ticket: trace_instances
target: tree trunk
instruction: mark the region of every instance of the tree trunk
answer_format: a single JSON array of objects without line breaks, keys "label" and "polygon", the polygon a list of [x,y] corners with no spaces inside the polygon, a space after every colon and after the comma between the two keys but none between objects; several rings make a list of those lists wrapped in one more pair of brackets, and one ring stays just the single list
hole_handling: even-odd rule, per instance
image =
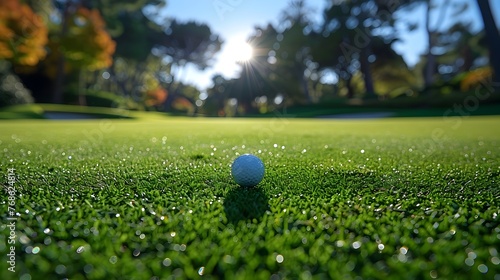
[{"label": "tree trunk", "polygon": [[426,58],[426,63],[424,73],[424,84],[425,88],[429,88],[434,82],[435,57],[432,53],[432,48],[434,44],[433,36],[433,32],[430,27],[431,2],[429,0],[429,3],[427,3],[426,18],[426,24],[427,42],[428,44]]},{"label": "tree trunk", "polygon": [[80,106],[85,106],[87,105],[86,100],[86,96],[85,98],[86,92],[86,85],[85,78],[86,74],[84,69],[80,69],[79,72],[79,78],[78,97],[78,101]]},{"label": "tree trunk", "polygon": [[116,92],[121,91],[121,96],[127,96],[127,92],[126,84],[118,79],[117,74],[114,67],[116,65],[112,65],[109,69],[109,71],[115,82],[117,88]]},{"label": "tree trunk", "polygon": [[430,87],[434,82],[434,76],[436,68],[436,56],[432,53],[432,49],[434,46],[436,33],[444,22],[445,17],[447,8],[450,6],[450,0],[445,0],[442,4],[440,12],[438,16],[436,25],[434,29],[431,29],[430,22],[430,17],[432,6],[432,0],[429,0],[427,4],[425,29],[426,28],[428,43],[428,47],[426,56],[427,60],[424,75],[424,83],[426,88]]},{"label": "tree trunk", "polygon": [[366,97],[375,97],[375,92],[373,83],[373,79],[370,67],[370,64],[368,60],[368,47],[361,49],[360,56],[360,68],[363,75],[363,77],[365,85]]},{"label": "tree trunk", "polygon": [[463,65],[460,68],[460,72],[463,72],[470,71],[473,65],[474,60],[472,51],[470,47],[468,46],[466,46],[462,52],[462,57],[464,61]]},{"label": "tree trunk", "polygon": [[477,0],[478,5],[482,15],[486,37],[488,44],[490,60],[490,64],[493,69],[494,73],[493,80],[496,86],[499,86],[500,80],[500,52],[499,54],[500,46],[500,35],[492,13],[490,5],[489,0]]},{"label": "tree trunk", "polygon": [[303,71],[299,71],[299,73],[301,72],[300,78],[300,82],[305,99],[307,104],[313,103],[312,102],[311,97],[310,95],[308,81],[306,76],[304,75],[304,69],[302,69]]},{"label": "tree trunk", "polygon": [[346,79],[345,84],[346,82],[347,93],[347,97],[348,99],[352,99],[353,98],[355,93],[353,88],[351,84],[352,78],[352,76],[348,76],[350,77]]},{"label": "tree trunk", "polygon": [[[57,61],[56,76],[52,98],[52,102],[59,104],[63,102],[63,90],[65,71],[65,56],[63,52],[63,48],[59,44],[59,56]],[[60,35],[60,39],[64,38],[68,31],[68,22],[70,3],[64,4],[62,20],[61,25],[62,25]]]}]

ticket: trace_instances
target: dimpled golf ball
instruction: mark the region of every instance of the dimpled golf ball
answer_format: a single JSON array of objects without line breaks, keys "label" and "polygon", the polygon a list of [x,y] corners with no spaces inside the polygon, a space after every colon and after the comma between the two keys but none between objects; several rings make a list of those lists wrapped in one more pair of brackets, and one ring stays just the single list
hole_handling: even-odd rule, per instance
[{"label": "dimpled golf ball", "polygon": [[253,155],[249,154],[244,154],[235,159],[233,163],[231,168],[231,172],[232,176],[236,183],[243,187],[251,187],[255,186],[261,182],[264,176],[265,170],[263,162],[257,157]]}]

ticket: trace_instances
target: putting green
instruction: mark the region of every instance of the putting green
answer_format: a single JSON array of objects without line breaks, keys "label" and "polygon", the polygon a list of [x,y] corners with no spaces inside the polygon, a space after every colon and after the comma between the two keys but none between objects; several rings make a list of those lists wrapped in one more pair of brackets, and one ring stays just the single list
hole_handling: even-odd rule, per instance
[{"label": "putting green", "polygon": [[[10,240],[8,201],[12,201],[15,212],[15,244],[0,243],[0,253],[5,259],[0,264],[0,279],[47,279],[51,278],[92,279],[114,278],[129,279],[191,279],[203,276],[215,279],[324,279],[328,278],[399,279],[443,278],[448,279],[500,279],[500,160],[500,117],[384,119],[372,120],[330,120],[284,119],[277,117],[266,119],[205,119],[173,118],[165,120],[23,121],[0,121],[0,161],[6,191],[9,186],[9,168],[16,180],[11,181],[16,193],[2,192],[3,209],[0,235],[3,240]],[[239,188],[230,178],[231,161],[243,152],[260,156],[266,166],[265,176],[258,188]],[[6,262],[12,250],[15,254],[15,273],[8,271],[12,263]]]}]

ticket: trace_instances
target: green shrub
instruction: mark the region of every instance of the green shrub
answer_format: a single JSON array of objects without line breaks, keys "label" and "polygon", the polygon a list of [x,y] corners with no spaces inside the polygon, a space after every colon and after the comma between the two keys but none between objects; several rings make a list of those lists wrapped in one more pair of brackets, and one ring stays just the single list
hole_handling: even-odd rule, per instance
[{"label": "green shrub", "polygon": [[[85,95],[86,105],[94,107],[117,108],[132,110],[144,110],[144,107],[130,98],[124,97],[111,92],[94,90],[87,90]],[[73,90],[75,91],[70,91],[70,98],[69,103],[77,103],[78,97],[77,90]]]}]

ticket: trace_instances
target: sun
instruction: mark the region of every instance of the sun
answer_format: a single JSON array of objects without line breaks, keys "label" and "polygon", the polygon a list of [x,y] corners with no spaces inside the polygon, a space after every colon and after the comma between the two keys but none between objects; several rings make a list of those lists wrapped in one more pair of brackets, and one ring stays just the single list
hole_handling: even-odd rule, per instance
[{"label": "sun", "polygon": [[253,49],[251,45],[244,41],[235,40],[233,41],[229,41],[227,46],[226,53],[228,59],[233,61],[234,62],[244,63],[249,61],[252,59],[253,55]]}]

